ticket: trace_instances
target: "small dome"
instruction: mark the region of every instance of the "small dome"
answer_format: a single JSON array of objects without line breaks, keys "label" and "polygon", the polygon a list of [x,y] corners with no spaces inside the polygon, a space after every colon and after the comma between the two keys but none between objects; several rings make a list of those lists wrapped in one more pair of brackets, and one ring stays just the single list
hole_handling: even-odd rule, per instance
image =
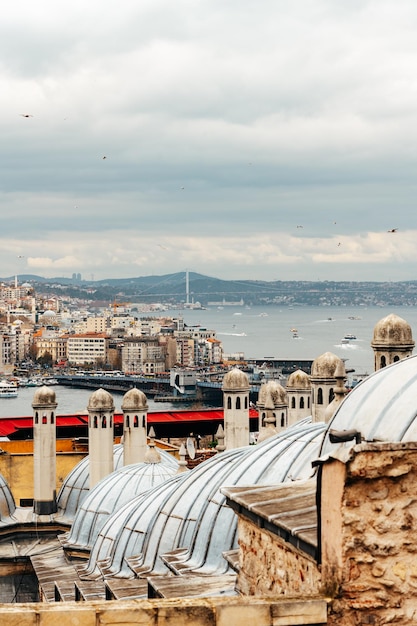
[{"label": "small dome", "polygon": [[395,314],[390,314],[379,321],[374,328],[373,335],[372,346],[381,344],[393,346],[394,345],[414,345],[415,343],[412,337],[412,331],[410,325],[402,318]]},{"label": "small dome", "polygon": [[110,409],[114,409],[114,405],[113,400],[111,394],[102,388],[100,388],[91,394],[88,405],[87,409],[90,410]]},{"label": "small dome", "polygon": [[341,359],[334,354],[330,352],[326,352],[313,361],[311,372],[311,378],[334,378],[334,374],[337,366]]},{"label": "small dome", "polygon": [[285,390],[280,383],[274,380],[271,380],[261,385],[258,398],[258,405],[262,406],[267,405],[269,400],[272,401],[273,406],[275,407],[279,405],[287,405],[287,394]]},{"label": "small dome", "polygon": [[43,313],[43,317],[47,317],[51,318],[56,316],[56,313],[54,311],[50,310],[47,310]]},{"label": "small dome", "polygon": [[39,405],[43,405],[56,404],[56,395],[53,389],[47,386],[43,385],[35,392],[33,399],[32,406]]},{"label": "small dome", "polygon": [[131,388],[123,397],[122,403],[121,407],[123,411],[140,410],[148,410],[147,398],[145,394],[140,390],[136,388]]},{"label": "small dome", "polygon": [[242,371],[236,367],[225,374],[223,381],[222,389],[225,391],[239,390],[243,391],[249,389],[249,380],[247,375]]},{"label": "small dome", "polygon": [[287,389],[304,389],[309,390],[311,387],[310,378],[307,373],[300,369],[299,369],[290,374],[286,385]]}]

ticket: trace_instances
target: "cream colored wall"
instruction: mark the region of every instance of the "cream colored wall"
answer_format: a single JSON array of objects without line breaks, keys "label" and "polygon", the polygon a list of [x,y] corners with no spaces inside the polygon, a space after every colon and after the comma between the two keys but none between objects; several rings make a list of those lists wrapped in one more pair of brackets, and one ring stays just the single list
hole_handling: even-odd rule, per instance
[{"label": "cream colored wall", "polygon": [[[30,451],[25,453],[15,454],[5,453],[0,455],[0,472],[8,484],[15,500],[16,505],[19,506],[21,499],[31,499],[34,495],[34,474],[33,455]],[[58,453],[56,460],[56,487],[58,492],[65,478],[74,467],[85,457],[85,453],[66,452],[68,453]]]}]

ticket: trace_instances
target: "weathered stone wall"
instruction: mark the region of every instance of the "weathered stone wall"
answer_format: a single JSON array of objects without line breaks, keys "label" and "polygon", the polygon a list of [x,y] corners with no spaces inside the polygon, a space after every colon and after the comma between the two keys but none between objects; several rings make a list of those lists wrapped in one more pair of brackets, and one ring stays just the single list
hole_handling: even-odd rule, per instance
[{"label": "weathered stone wall", "polygon": [[83,602],[44,604],[28,604],[0,605],[0,623],[9,626],[194,626],[277,626],[310,625],[319,626],[326,623],[326,603],[322,600],[312,600],[304,602],[295,600],[274,601],[270,599],[246,598],[196,598],[198,599],[142,600],[99,602]]},{"label": "weathered stone wall", "polygon": [[321,578],[316,562],[305,554],[268,531],[258,527],[250,521],[243,517],[239,517],[238,526],[239,545],[240,549],[239,560],[240,568],[238,576],[238,590],[245,595],[268,596],[286,595],[307,597],[318,594]]},{"label": "weathered stone wall", "polygon": [[[333,548],[340,546],[341,552],[332,564],[331,559],[323,561],[323,592],[333,589],[335,598],[331,605],[328,624],[342,624],[346,626],[361,624],[387,624],[416,625],[417,618],[417,443],[406,444],[365,444],[354,449],[345,463],[344,486],[341,491],[340,542],[333,542]],[[336,459],[323,466],[322,490],[335,494],[335,476],[344,477],[335,465],[341,463]],[[321,536],[324,544],[327,537]],[[327,515],[324,507],[322,516]]]}]

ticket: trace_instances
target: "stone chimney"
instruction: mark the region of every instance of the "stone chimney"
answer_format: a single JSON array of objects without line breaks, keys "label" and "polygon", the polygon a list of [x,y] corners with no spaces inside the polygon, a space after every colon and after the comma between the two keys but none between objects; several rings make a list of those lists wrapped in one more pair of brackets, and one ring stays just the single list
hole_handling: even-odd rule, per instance
[{"label": "stone chimney", "polygon": [[136,388],[132,388],[124,395],[122,403],[123,419],[123,457],[124,465],[139,463],[144,461],[147,448],[147,416],[148,408],[147,399],[144,393]]},{"label": "stone chimney", "polygon": [[90,489],[96,485],[100,480],[112,472],[114,468],[113,452],[114,436],[113,422],[114,418],[114,405],[112,395],[105,390],[101,388],[93,393],[90,397],[88,406],[89,424],[89,485]]},{"label": "stone chimney", "polygon": [[33,411],[34,452],[33,456],[34,468],[34,514],[43,515],[53,514],[57,511],[56,494],[56,427],[55,410],[57,406],[55,392],[46,386],[42,386],[36,392],[32,403]]}]

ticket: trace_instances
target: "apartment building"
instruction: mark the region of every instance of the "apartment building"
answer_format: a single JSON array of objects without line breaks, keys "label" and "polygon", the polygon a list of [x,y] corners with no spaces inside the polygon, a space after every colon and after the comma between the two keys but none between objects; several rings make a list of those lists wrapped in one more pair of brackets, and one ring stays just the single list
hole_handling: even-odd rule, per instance
[{"label": "apartment building", "polygon": [[107,361],[107,353],[109,336],[105,333],[95,333],[91,332],[71,335],[68,336],[67,347],[67,355],[68,361],[72,364],[80,365],[89,364],[94,364]]}]

